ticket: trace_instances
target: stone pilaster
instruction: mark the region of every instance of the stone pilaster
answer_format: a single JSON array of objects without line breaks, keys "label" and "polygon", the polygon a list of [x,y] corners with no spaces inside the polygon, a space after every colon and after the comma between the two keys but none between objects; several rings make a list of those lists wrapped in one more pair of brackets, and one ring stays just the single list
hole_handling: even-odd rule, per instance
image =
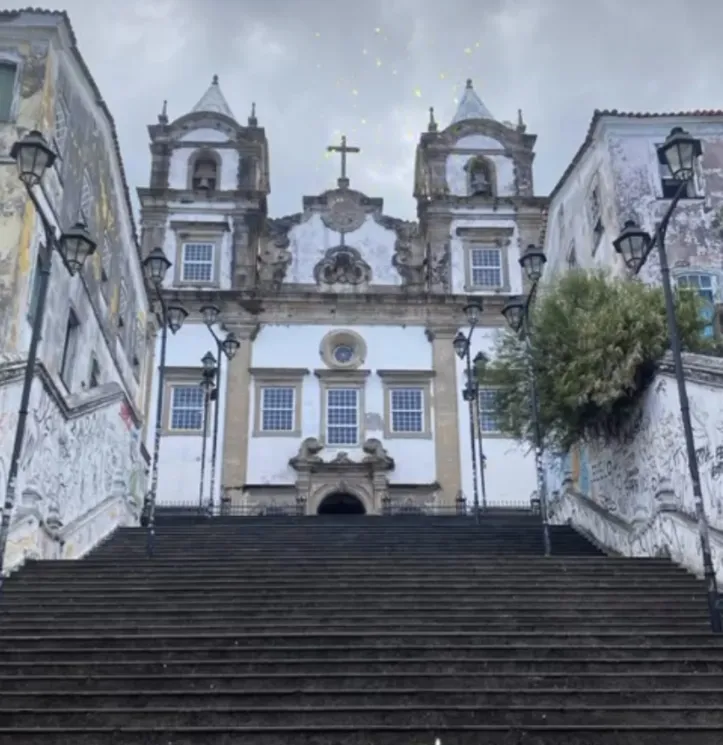
[{"label": "stone pilaster", "polygon": [[461,469],[458,406],[458,383],[456,377],[456,356],[451,342],[459,329],[455,327],[432,327],[427,329],[427,335],[432,345],[433,368],[435,375],[433,383],[434,399],[436,478],[441,488],[441,502],[448,507],[453,507],[458,493],[461,489]]},{"label": "stone pilaster", "polygon": [[252,346],[258,330],[258,325],[237,324],[229,325],[227,329],[235,334],[240,343],[239,350],[232,360],[228,361],[224,409],[225,415],[221,485],[222,510],[225,505],[240,503],[246,482],[247,475],[251,396],[251,377],[250,373]]}]

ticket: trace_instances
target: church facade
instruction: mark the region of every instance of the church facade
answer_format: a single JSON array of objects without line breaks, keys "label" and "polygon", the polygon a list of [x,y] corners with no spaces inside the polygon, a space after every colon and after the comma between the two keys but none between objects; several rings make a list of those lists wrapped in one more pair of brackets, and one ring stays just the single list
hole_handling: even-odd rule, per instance
[{"label": "church facade", "polygon": [[[471,337],[471,354],[491,354],[506,298],[524,292],[519,256],[528,244],[539,244],[547,199],[534,196],[532,173],[535,139],[520,120],[516,125],[495,121],[469,82],[452,123],[442,129],[432,115],[417,147],[414,193],[419,220],[406,221],[384,214],[383,199],[354,190],[348,172],[362,155],[345,141],[330,147],[341,159],[341,177],[327,192],[302,198],[299,213],[279,218],[268,216],[266,202],[271,186],[273,148],[253,111],[244,125],[234,117],[216,79],[192,111],[172,121],[164,111],[150,128],[152,167],[149,187],[140,189],[143,253],[159,245],[172,263],[161,292],[168,303],[181,304],[189,314],[183,326],[169,338],[162,387],[158,380],[158,340],[149,411],[155,413],[162,388],[158,505],[188,505],[212,501],[222,509],[247,513],[277,511],[313,514],[342,509],[377,514],[387,510],[457,509],[462,497],[471,508],[476,490],[487,506],[527,505],[536,486],[532,456],[497,431],[492,408],[494,390],[480,389],[480,416],[472,416],[463,395],[467,365],[456,356],[452,342],[458,332],[469,333],[464,308],[471,300],[482,305],[481,317]],[[202,387],[202,357],[210,351],[215,359],[214,390]],[[484,455],[483,477],[475,487],[471,449]],[[227,359],[222,342],[231,333],[235,353]],[[148,416],[148,443],[154,435],[153,416]]]}]

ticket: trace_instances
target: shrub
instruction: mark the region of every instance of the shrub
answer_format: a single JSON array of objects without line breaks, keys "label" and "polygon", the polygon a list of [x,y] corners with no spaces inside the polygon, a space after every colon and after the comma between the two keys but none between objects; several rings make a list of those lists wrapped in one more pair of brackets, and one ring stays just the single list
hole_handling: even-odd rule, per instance
[{"label": "shrub", "polygon": [[[483,383],[498,387],[497,410],[501,430],[516,439],[534,442],[531,401],[530,370],[534,368],[538,391],[539,419],[544,447],[564,452],[578,440],[602,439],[607,440],[619,437],[636,404],[654,376],[657,363],[670,346],[662,288],[613,277],[601,271],[589,272],[574,270],[545,287],[531,310],[531,345],[527,344],[511,331],[503,332],[498,339],[495,357],[483,375]],[[700,335],[704,325],[699,297],[691,291],[677,291],[676,310],[682,344],[686,350],[704,352],[708,344]]]}]

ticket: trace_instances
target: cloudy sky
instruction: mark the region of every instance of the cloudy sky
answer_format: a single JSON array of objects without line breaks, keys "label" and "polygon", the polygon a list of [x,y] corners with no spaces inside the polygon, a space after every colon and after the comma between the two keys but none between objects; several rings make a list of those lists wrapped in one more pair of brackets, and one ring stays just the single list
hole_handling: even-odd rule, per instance
[{"label": "cloudy sky", "polygon": [[[536,192],[548,193],[581,143],[594,108],[664,111],[723,107],[723,44],[723,2],[717,0],[441,0],[74,0],[46,1],[44,7],[68,10],[82,51],[115,117],[131,187],[146,184],[149,172],[146,124],[155,122],[163,100],[167,98],[171,119],[188,111],[202,95],[215,73],[237,119],[245,121],[253,101],[270,143],[271,185],[270,212],[275,216],[299,211],[303,194],[315,194],[335,184],[339,158],[326,159],[324,149],[344,132],[363,152],[350,158],[351,185],[372,196],[384,197],[386,213],[411,218],[415,213],[412,191],[414,148],[433,105],[441,126],[447,126],[466,78],[470,78],[491,112],[500,120],[514,120],[521,107],[530,132],[537,133]],[[18,7],[0,0],[0,8]]]}]

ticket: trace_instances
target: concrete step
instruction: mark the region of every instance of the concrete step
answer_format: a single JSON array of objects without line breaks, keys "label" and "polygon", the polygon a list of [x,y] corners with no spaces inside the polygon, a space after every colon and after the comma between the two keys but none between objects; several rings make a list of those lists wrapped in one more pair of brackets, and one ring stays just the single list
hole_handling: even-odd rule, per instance
[{"label": "concrete step", "polygon": [[502,707],[559,708],[563,696],[566,706],[596,708],[649,705],[652,701],[656,706],[671,708],[719,708],[723,697],[723,687],[688,689],[653,687],[646,691],[639,689],[625,690],[615,687],[590,689],[572,688],[528,688],[478,689],[459,685],[428,687],[418,682],[413,687],[378,690],[367,688],[353,688],[337,689],[330,687],[307,690],[280,687],[275,690],[257,691],[218,687],[191,690],[181,687],[164,689],[122,688],[112,691],[58,691],[46,690],[4,691],[0,699],[0,722],[6,714],[25,709],[61,711],[67,709],[95,711],[121,708],[178,710],[215,708],[286,710],[290,708],[345,709],[349,708],[390,709],[421,706],[438,707]]},{"label": "concrete step", "polygon": [[328,745],[342,742],[346,745],[408,745],[433,744],[436,738],[455,745],[513,745],[520,743],[532,745],[720,745],[723,734],[723,728],[713,725],[617,725],[613,728],[607,725],[530,725],[521,730],[511,729],[509,725],[429,726],[418,724],[407,727],[389,726],[286,727],[280,726],[269,728],[228,726],[216,727],[92,727],[66,729],[50,728],[0,729],[0,745],[69,745],[96,745],[103,743],[126,745],[236,745],[241,742],[252,742],[257,745]]},{"label": "concrete step", "polygon": [[534,659],[543,661],[551,657],[581,661],[598,658],[603,652],[622,664],[652,658],[686,661],[689,656],[709,655],[711,663],[723,663],[723,649],[714,643],[701,641],[671,645],[648,641],[645,635],[631,636],[624,642],[611,641],[603,645],[571,643],[554,643],[530,645],[520,644],[466,644],[441,643],[437,646],[372,644],[348,646],[269,644],[250,645],[242,636],[237,641],[211,645],[215,637],[205,637],[206,644],[171,644],[172,639],[152,636],[122,636],[123,646],[115,643],[120,638],[99,635],[57,640],[37,635],[31,643],[16,644],[17,637],[8,635],[0,648],[4,662],[50,662],[83,659],[89,662],[117,662],[146,655],[149,662],[187,661],[192,662],[212,662],[220,659],[265,662],[289,660],[304,664],[308,661],[323,663],[326,659],[389,660],[402,661],[415,658],[443,661],[465,655],[483,659],[492,664],[499,660]]},{"label": "concrete step", "polygon": [[673,725],[693,725],[718,726],[723,732],[723,709],[719,703],[711,705],[662,706],[639,703],[627,705],[577,705],[477,706],[448,706],[437,703],[400,706],[379,705],[372,707],[334,706],[330,707],[292,706],[219,706],[212,704],[201,707],[107,707],[99,711],[81,707],[56,709],[18,708],[11,711],[0,710],[0,728],[19,727],[122,727],[126,726],[167,727],[247,727],[272,728],[276,726],[299,727],[320,727],[346,726],[363,727],[388,725],[408,727],[424,725],[428,728],[479,725],[505,725],[510,728],[526,728],[533,725],[572,726],[606,725],[611,728],[624,724],[663,727]]},{"label": "concrete step", "polygon": [[150,674],[143,673],[110,675],[89,674],[35,675],[20,671],[18,675],[0,675],[0,688],[5,692],[59,693],[68,697],[74,692],[94,695],[99,692],[109,695],[126,690],[137,696],[143,690],[150,691],[150,695],[177,691],[198,692],[207,695],[223,691],[253,695],[264,692],[272,695],[284,691],[284,696],[306,692],[371,692],[375,695],[388,695],[408,689],[407,693],[418,691],[490,692],[494,694],[532,691],[562,695],[568,690],[593,695],[598,691],[625,694],[653,690],[664,693],[689,692],[714,692],[723,696],[723,672],[714,673],[696,672],[685,673],[655,672],[652,668],[646,672],[569,673],[565,672],[500,672],[458,671],[453,673],[429,672],[407,670],[390,673],[377,671],[358,671],[296,674],[288,673],[192,673],[183,668],[176,673]]},{"label": "concrete step", "polygon": [[547,655],[527,655],[523,650],[515,657],[482,656],[467,651],[419,655],[409,654],[403,656],[346,654],[342,656],[327,651],[326,655],[308,656],[272,655],[259,659],[247,653],[228,653],[205,650],[193,657],[163,652],[140,656],[132,650],[104,655],[102,649],[90,648],[87,656],[77,650],[67,653],[50,650],[47,658],[41,655],[6,655],[0,663],[0,676],[17,678],[24,675],[80,676],[90,684],[99,676],[168,675],[180,680],[193,675],[213,677],[247,675],[265,677],[279,675],[301,676],[305,679],[315,676],[369,676],[377,677],[412,674],[434,680],[437,676],[454,675],[520,676],[522,688],[527,682],[549,675],[568,676],[582,674],[618,675],[623,681],[627,675],[653,675],[657,679],[667,676],[723,675],[723,654],[705,649],[685,649],[676,654],[659,649],[636,656],[631,649],[616,649],[611,656],[604,648],[576,657],[558,649]]}]

